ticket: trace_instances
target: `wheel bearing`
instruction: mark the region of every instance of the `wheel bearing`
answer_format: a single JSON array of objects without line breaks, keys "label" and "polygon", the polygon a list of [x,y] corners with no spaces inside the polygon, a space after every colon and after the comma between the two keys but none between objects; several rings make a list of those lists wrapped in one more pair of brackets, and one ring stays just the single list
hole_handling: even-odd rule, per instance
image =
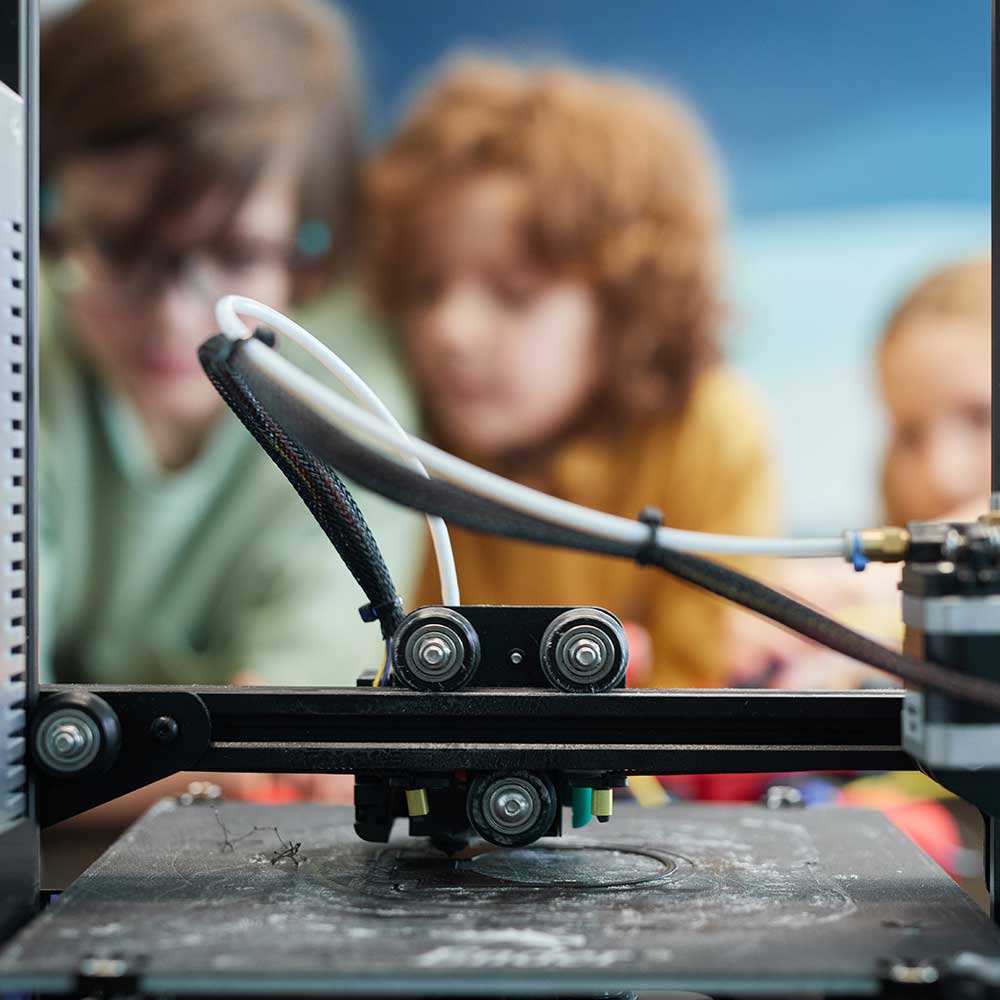
[{"label": "wheel bearing", "polygon": [[415,690],[428,691],[457,690],[467,685],[473,678],[479,665],[481,654],[478,636],[467,618],[448,608],[426,607],[412,612],[399,626],[393,639],[393,676],[405,686]]},{"label": "wheel bearing", "polygon": [[553,784],[546,776],[524,772],[479,775],[469,787],[467,805],[469,820],[474,830],[485,840],[498,846],[513,847],[529,845],[548,833],[557,814],[558,798]]},{"label": "wheel bearing", "polygon": [[553,619],[543,634],[540,645],[540,661],[543,673],[553,687],[570,692],[593,692],[606,691],[620,684],[624,677],[628,661],[628,644],[622,625],[612,614],[599,608],[575,608],[564,612]]}]

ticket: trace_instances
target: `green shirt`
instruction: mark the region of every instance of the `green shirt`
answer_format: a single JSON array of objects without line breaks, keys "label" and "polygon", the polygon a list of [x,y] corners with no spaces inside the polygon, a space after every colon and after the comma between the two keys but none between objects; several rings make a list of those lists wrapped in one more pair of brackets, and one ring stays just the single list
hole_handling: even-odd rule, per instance
[{"label": "green shirt", "polygon": [[[178,471],[164,472],[157,464],[139,419],[127,400],[101,383],[77,353],[57,304],[46,296],[42,311],[39,468],[40,632],[41,677],[46,682],[221,684],[248,670],[271,684],[351,685],[360,671],[381,664],[382,646],[378,625],[362,623],[357,609],[367,600],[293,489],[235,417],[226,410],[193,463]],[[367,321],[354,297],[341,291],[296,317],[358,370],[405,426],[413,426],[414,404],[387,336]],[[423,529],[419,517],[352,487],[404,598],[416,569]]]}]

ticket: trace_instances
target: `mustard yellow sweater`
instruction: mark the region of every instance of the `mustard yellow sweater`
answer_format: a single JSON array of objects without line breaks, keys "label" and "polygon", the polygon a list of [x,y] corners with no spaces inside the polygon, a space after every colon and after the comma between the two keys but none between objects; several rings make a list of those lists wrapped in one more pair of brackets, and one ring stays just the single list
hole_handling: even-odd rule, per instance
[{"label": "mustard yellow sweater", "polygon": [[[564,499],[632,518],[647,504],[661,508],[667,524],[679,528],[737,534],[770,534],[775,527],[775,502],[770,447],[759,407],[751,391],[729,371],[718,369],[701,376],[684,411],[677,417],[654,422],[626,436],[610,431],[573,440],[557,454],[546,474],[544,488]],[[649,630],[653,644],[653,669],[650,684],[655,687],[720,686],[726,682],[725,623],[729,610],[724,602],[651,568],[644,569],[623,560],[550,548],[452,529],[463,603],[582,605],[599,605]],[[417,605],[441,603],[434,558],[427,554],[417,595]],[[732,563],[752,572],[761,572],[761,562],[742,559]]]}]

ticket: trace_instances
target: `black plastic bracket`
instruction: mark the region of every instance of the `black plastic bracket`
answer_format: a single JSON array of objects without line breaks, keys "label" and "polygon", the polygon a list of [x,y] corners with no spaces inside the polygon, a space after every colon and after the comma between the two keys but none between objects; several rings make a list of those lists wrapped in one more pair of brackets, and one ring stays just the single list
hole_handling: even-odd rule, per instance
[{"label": "black plastic bracket", "polygon": [[[47,776],[36,784],[39,823],[44,827],[71,817],[182,770],[194,769],[211,743],[211,725],[208,710],[198,694],[182,689],[133,688],[129,689],[101,689],[101,696],[117,716],[120,733],[120,749],[114,761],[104,773],[62,777]],[[55,691],[42,692],[37,711],[44,711],[46,699],[57,696]],[[61,686],[60,692],[77,690],[83,695],[89,690],[82,686]]]}]

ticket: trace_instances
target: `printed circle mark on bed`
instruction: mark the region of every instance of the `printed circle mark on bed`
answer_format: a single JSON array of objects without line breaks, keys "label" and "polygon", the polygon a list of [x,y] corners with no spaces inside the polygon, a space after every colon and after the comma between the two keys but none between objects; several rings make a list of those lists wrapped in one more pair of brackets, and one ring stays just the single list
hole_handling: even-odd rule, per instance
[{"label": "printed circle mark on bed", "polygon": [[634,888],[655,884],[669,877],[677,868],[677,862],[667,855],[623,847],[556,847],[535,845],[523,848],[486,851],[458,863],[462,870],[503,883],[535,888],[560,888],[584,890]]}]

